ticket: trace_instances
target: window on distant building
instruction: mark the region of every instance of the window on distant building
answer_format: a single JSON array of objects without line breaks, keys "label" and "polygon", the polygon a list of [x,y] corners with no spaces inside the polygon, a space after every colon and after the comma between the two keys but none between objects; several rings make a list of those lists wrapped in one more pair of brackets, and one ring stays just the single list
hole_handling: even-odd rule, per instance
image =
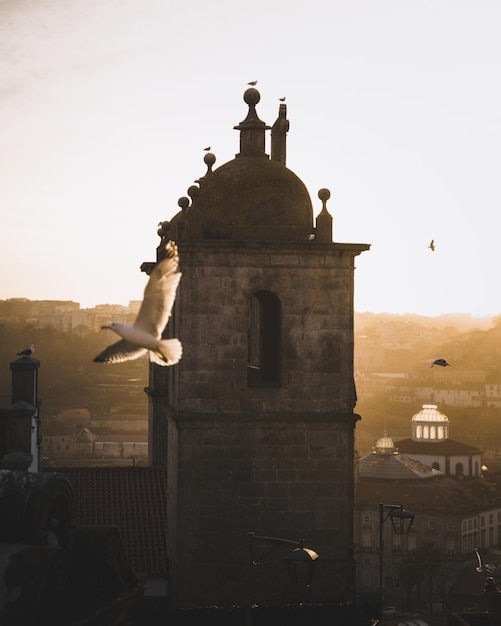
[{"label": "window on distant building", "polygon": [[279,298],[272,292],[263,290],[257,292],[252,296],[250,304],[250,321],[248,355],[248,387],[278,387],[281,383],[281,304]]},{"label": "window on distant building", "polygon": [[447,531],[454,531],[454,522],[447,522],[446,527]]},{"label": "window on distant building", "polygon": [[428,520],[428,524],[427,525],[429,530],[435,530],[436,526],[436,524],[435,520]]},{"label": "window on distant building", "polygon": [[366,524],[370,524],[371,520],[371,519],[370,515],[364,515],[363,518],[363,523]]}]

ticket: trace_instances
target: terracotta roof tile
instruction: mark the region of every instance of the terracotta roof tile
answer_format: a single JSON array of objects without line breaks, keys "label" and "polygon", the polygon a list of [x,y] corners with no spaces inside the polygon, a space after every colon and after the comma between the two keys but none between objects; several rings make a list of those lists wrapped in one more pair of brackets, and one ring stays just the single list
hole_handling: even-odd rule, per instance
[{"label": "terracotta roof tile", "polygon": [[74,523],[85,525],[114,525],[118,527],[130,563],[137,576],[166,576],[166,560],[166,476],[164,467],[99,467],[93,468],[75,467],[73,468],[57,468],[58,472],[65,475],[71,483],[75,498]]}]

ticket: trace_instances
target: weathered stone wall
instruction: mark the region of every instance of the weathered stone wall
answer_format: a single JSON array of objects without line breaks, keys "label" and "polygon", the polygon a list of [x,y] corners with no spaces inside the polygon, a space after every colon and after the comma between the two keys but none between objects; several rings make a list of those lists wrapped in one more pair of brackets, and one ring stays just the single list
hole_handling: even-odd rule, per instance
[{"label": "weathered stone wall", "polygon": [[[300,250],[294,244],[248,244],[226,242],[217,247],[198,242],[196,247],[186,246],[182,241],[181,254],[183,276],[179,290],[175,328],[184,345],[183,358],[177,369],[176,389],[169,399],[177,411],[201,413],[237,412],[254,413],[322,413],[351,411],[354,405],[353,390],[353,254],[346,251],[342,245],[305,246]],[[272,291],[280,298],[282,310],[282,383],[279,388],[265,389],[247,386],[248,338],[250,319],[250,300],[254,292],[262,289]]]},{"label": "weathered stone wall", "polygon": [[[174,600],[177,606],[230,605],[246,603],[246,570],[248,559],[248,532],[294,540],[306,539],[306,544],[320,554],[311,599],[343,602],[353,600],[353,439],[356,419],[353,377],[353,259],[359,251],[356,244],[317,244],[298,246],[293,244],[180,241],[182,279],[169,332],[182,340],[184,352],[181,362],[162,377],[162,385],[150,389],[152,417],[157,433],[166,432],[162,447],[157,440],[154,455],[168,465],[170,523],[167,534],[173,574]],[[271,290],[281,301],[282,354],[280,387],[251,387],[247,385],[250,300],[257,290]],[[283,552],[253,572],[255,601],[270,604],[298,598],[283,568]]]},{"label": "weathered stone wall", "polygon": [[[306,545],[320,554],[311,597],[325,601],[345,601],[350,598],[352,580],[345,573],[351,571],[352,557],[353,457],[353,421],[348,417],[320,418],[316,416],[246,417],[234,416],[195,418],[182,415],[178,417],[179,439],[179,473],[178,596],[180,604],[205,606],[214,604],[228,606],[245,602],[248,532],[294,540],[305,539]],[[255,600],[271,604],[299,598],[283,568],[284,550],[278,550],[272,560],[253,572]]]}]

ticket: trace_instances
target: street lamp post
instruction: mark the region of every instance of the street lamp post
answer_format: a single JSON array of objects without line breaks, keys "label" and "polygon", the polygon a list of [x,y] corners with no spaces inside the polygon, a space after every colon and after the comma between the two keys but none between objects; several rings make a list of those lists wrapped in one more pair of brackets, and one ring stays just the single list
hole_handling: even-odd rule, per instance
[{"label": "street lamp post", "polygon": [[254,542],[257,541],[265,544],[271,547],[261,555],[261,560],[272,552],[279,546],[288,546],[294,548],[285,557],[286,564],[293,583],[297,585],[301,580],[307,588],[310,587],[316,561],[320,557],[315,551],[304,547],[304,539],[296,541],[273,537],[256,535],[252,532],[249,532],[249,555],[247,571],[247,597],[246,626],[252,626],[252,576],[253,568],[260,565],[260,561],[256,561],[254,551]]},{"label": "street lamp post", "polygon": [[378,543],[379,569],[379,591],[381,606],[382,609],[384,596],[383,573],[383,560],[384,546],[383,531],[384,523],[390,518],[392,526],[395,533],[403,535],[408,533],[412,526],[414,519],[414,515],[410,512],[405,510],[403,504],[398,505],[390,504],[385,504],[379,501],[379,539]]}]

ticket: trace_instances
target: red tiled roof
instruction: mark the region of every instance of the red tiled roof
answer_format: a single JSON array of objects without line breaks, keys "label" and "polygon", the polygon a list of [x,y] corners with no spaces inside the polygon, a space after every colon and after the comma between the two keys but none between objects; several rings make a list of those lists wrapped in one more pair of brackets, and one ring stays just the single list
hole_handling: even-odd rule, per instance
[{"label": "red tiled roof", "polygon": [[74,523],[85,525],[113,525],[118,527],[131,566],[138,576],[165,576],[167,571],[166,558],[166,519],[167,493],[165,468],[153,467],[74,467],[55,470],[67,477],[74,491]]}]

